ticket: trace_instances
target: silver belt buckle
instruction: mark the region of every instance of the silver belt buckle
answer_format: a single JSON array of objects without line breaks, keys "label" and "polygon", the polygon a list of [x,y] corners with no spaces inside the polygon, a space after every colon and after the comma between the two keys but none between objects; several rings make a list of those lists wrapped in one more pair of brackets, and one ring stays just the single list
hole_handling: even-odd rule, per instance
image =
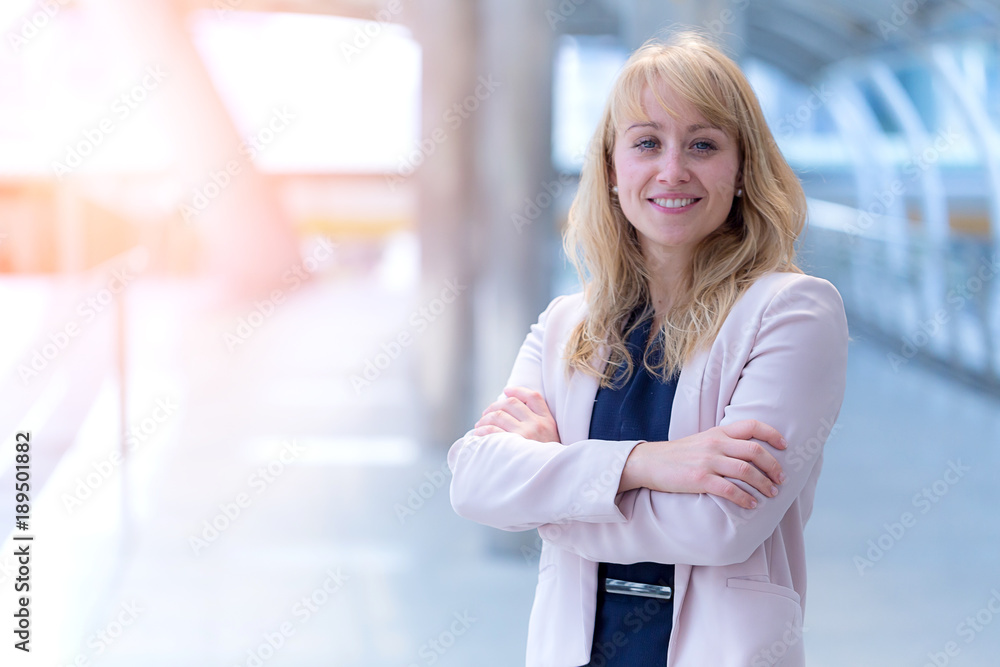
[{"label": "silver belt buckle", "polygon": [[623,594],[668,600],[672,599],[672,588],[668,586],[664,586],[626,581],[609,578],[605,578],[605,591],[609,593]]}]

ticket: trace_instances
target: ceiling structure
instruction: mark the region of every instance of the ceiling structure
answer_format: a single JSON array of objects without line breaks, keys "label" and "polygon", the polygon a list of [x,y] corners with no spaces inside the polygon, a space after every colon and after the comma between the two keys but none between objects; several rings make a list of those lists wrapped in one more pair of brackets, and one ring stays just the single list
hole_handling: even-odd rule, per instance
[{"label": "ceiling structure", "polygon": [[[787,0],[552,0],[549,11],[556,12],[558,31],[569,34],[610,34],[620,36],[625,44],[633,47],[658,29],[676,22],[690,23],[736,36],[732,47],[743,56],[756,58],[781,70],[796,81],[813,81],[826,67],[847,58],[879,52],[911,51],[930,41],[938,41],[954,35],[980,34],[996,38],[1000,33],[1000,3],[995,0],[839,0],[835,2]],[[325,0],[182,0],[188,8],[294,12],[334,15],[371,20],[381,12],[408,13],[416,0]],[[539,7],[540,16],[547,11]]]}]

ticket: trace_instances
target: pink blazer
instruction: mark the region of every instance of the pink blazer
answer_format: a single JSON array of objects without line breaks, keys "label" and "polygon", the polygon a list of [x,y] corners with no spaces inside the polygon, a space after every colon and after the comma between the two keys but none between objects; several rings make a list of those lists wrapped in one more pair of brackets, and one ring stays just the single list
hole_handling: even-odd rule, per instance
[{"label": "pink blazer", "polygon": [[804,666],[802,629],[806,582],[803,530],[811,511],[825,441],[834,429],[844,393],[848,332],[841,296],[828,281],[800,274],[774,273],[757,280],[733,308],[714,343],[683,366],[672,408],[670,440],[750,417],[777,427],[789,443],[786,451],[773,451],[788,477],[775,498],[767,499],[744,485],[758,500],[757,509],[745,510],[713,495],[652,492],[643,488],[616,495],[624,462],[637,442],[588,440],[591,413],[598,386],[597,378],[577,372],[567,373],[562,353],[569,334],[586,312],[582,293],[555,298],[532,327],[517,356],[507,386],[525,386],[542,392],[557,423],[562,443],[540,443],[507,433],[478,437],[469,432],[452,445],[447,458],[453,473],[450,498],[458,515],[504,530],[538,529],[543,541],[536,594],[528,628],[527,667],[578,667],[589,661],[596,607],[598,561],[676,563],[672,634],[668,651],[668,667]]}]

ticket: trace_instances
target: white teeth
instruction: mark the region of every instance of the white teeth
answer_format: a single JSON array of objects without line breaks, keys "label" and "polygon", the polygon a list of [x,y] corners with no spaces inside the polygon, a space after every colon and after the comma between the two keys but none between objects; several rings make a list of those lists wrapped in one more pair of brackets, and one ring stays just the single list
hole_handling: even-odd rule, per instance
[{"label": "white teeth", "polygon": [[653,199],[652,201],[661,207],[670,208],[680,208],[688,205],[697,200],[693,198],[686,198],[684,199]]}]

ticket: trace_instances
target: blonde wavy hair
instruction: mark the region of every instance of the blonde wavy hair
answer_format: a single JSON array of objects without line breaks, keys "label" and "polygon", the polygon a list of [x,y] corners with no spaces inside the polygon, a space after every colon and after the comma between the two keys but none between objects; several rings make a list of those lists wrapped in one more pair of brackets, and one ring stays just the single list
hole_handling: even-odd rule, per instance
[{"label": "blonde wavy hair", "polygon": [[[666,380],[678,374],[687,358],[713,341],[734,304],[754,281],[771,271],[801,272],[794,262],[794,243],[803,228],[807,206],[801,184],[781,154],[768,127],[753,90],[740,68],[704,35],[687,31],[648,41],[631,55],[617,78],[589,148],[563,240],[565,252],[578,271],[588,307],[587,315],[571,334],[566,350],[567,367],[601,378],[601,386],[614,387],[616,374],[624,382],[634,370],[625,341],[636,327],[654,316],[648,287],[649,275],[636,232],[610,191],[617,129],[626,121],[648,120],[640,101],[644,89],[665,86],[692,104],[706,120],[735,137],[740,153],[743,197],[736,197],[726,221],[695,248],[686,293],[675,295],[671,312],[660,314],[659,334],[645,350],[643,366]],[[607,367],[599,370],[604,345],[610,348]],[[630,321],[630,315],[641,307],[640,316]]]}]

